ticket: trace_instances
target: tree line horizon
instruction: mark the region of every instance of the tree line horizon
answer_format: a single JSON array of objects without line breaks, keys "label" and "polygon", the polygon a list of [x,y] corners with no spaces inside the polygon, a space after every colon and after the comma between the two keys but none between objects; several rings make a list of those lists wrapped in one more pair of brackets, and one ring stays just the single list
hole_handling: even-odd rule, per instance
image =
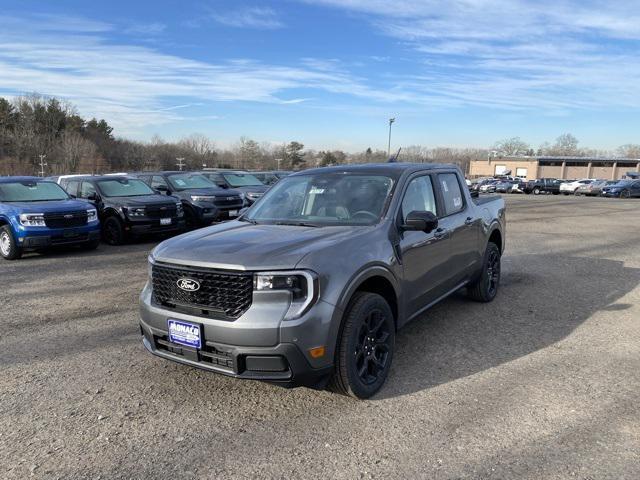
[{"label": "tree line horizon", "polygon": [[[295,140],[279,145],[259,142],[244,136],[230,148],[220,148],[206,135],[195,133],[172,143],[155,136],[149,142],[137,141],[115,136],[107,120],[94,118],[86,120],[69,101],[33,94],[9,99],[0,96],[0,175],[38,175],[41,170],[41,155],[45,155],[45,175],[124,172],[151,170],[177,170],[178,158],[187,170],[215,167],[254,170],[293,170],[330,165],[384,162],[388,160],[387,151],[369,148],[360,152],[350,153],[339,150],[321,150],[305,149],[304,144]],[[579,140],[569,132],[559,136],[554,143],[544,143],[536,149],[518,136],[501,140],[487,148],[472,148],[428,147],[414,145],[402,148],[399,161],[426,163],[435,162],[456,164],[466,173],[471,160],[497,156],[549,155],[554,156],[616,156],[624,158],[640,158],[640,144],[624,144],[614,152],[578,147]]]}]

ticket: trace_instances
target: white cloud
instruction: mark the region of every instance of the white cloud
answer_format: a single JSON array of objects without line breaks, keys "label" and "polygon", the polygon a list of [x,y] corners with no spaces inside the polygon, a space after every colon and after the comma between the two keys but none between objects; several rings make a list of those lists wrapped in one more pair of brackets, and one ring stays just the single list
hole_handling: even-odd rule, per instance
[{"label": "white cloud", "polygon": [[404,79],[398,87],[418,98],[431,94],[440,103],[488,106],[512,109],[571,109],[587,107],[640,107],[640,97],[637,93],[637,86],[640,81],[640,3],[572,0],[398,0],[391,2],[384,0],[302,0],[308,3],[345,9],[357,15],[361,14],[382,34],[396,39],[421,56],[414,77]]},{"label": "white cloud", "polygon": [[211,12],[210,17],[217,22],[227,26],[236,27],[243,27],[263,29],[275,29],[284,26],[273,9],[266,7],[248,7],[228,12]]}]

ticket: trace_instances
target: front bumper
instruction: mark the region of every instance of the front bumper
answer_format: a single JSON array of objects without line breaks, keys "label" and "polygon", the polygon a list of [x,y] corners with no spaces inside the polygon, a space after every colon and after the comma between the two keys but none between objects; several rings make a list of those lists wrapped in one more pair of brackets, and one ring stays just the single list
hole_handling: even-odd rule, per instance
[{"label": "front bumper", "polygon": [[184,218],[172,218],[172,223],[169,225],[161,225],[159,220],[148,220],[132,221],[130,218],[128,222],[125,226],[125,229],[129,232],[134,235],[159,234],[168,233],[185,230],[186,226]]},{"label": "front bumper", "polygon": [[76,245],[98,240],[100,237],[100,227],[98,223],[95,224],[72,228],[60,228],[56,229],[45,227],[22,227],[18,230],[17,241],[18,245],[24,249],[36,249],[61,245]]},{"label": "front bumper", "polygon": [[621,192],[619,191],[602,191],[600,195],[604,197],[609,197],[614,198],[619,197]]},{"label": "front bumper", "polygon": [[[304,386],[314,388],[324,388],[333,370],[333,360],[337,333],[335,319],[341,315],[338,309],[323,301],[318,301],[305,315],[295,320],[282,320],[289,306],[280,295],[264,295],[260,292],[254,292],[254,300],[251,307],[240,317],[233,321],[202,317],[171,310],[152,303],[150,287],[146,286],[140,297],[140,326],[145,348],[153,354],[166,359],[235,378],[266,381],[287,387]],[[181,320],[201,325],[203,348],[199,350],[170,342],[168,335],[168,319]],[[325,355],[321,358],[312,358],[308,350],[325,345]]]}]

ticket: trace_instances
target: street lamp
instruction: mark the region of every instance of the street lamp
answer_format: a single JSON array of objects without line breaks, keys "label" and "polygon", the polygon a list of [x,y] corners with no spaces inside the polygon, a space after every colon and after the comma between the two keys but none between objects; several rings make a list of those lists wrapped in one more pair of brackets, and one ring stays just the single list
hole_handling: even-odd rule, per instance
[{"label": "street lamp", "polygon": [[388,147],[388,157],[390,156],[390,152],[391,136],[391,127],[394,122],[395,122],[395,118],[390,118],[389,121],[389,128]]},{"label": "street lamp", "polygon": [[47,166],[47,163],[45,162],[46,154],[40,154],[39,156],[38,154],[40,161],[40,176],[43,177],[44,177],[44,167]]},{"label": "street lamp", "polygon": [[185,159],[184,157],[176,157],[176,161],[179,162],[175,165],[179,167],[179,171],[182,171],[184,166],[184,163],[183,163]]}]

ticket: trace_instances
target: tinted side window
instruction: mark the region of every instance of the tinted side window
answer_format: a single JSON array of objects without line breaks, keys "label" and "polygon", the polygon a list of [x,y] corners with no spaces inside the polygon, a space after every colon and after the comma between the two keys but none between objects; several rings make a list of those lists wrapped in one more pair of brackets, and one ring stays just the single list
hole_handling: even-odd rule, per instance
[{"label": "tinted side window", "polygon": [[461,211],[464,207],[464,203],[459,183],[455,174],[439,174],[438,177],[444,201],[444,207],[445,215],[449,215]]},{"label": "tinted side window", "polygon": [[71,195],[77,195],[78,191],[78,187],[80,182],[76,180],[69,180],[71,181],[67,181],[65,188],[66,191]]},{"label": "tinted side window", "polygon": [[91,183],[87,182],[83,182],[78,196],[81,198],[88,198],[89,195],[96,193],[95,187]]},{"label": "tinted side window", "polygon": [[402,203],[402,212],[403,220],[406,221],[407,215],[413,211],[428,211],[437,216],[436,204],[432,182],[430,176],[421,176],[410,181],[404,196]]},{"label": "tinted side window", "polygon": [[167,183],[163,177],[159,176],[154,176],[152,177],[151,186],[152,188],[156,188],[159,186],[163,186],[168,187]]}]

